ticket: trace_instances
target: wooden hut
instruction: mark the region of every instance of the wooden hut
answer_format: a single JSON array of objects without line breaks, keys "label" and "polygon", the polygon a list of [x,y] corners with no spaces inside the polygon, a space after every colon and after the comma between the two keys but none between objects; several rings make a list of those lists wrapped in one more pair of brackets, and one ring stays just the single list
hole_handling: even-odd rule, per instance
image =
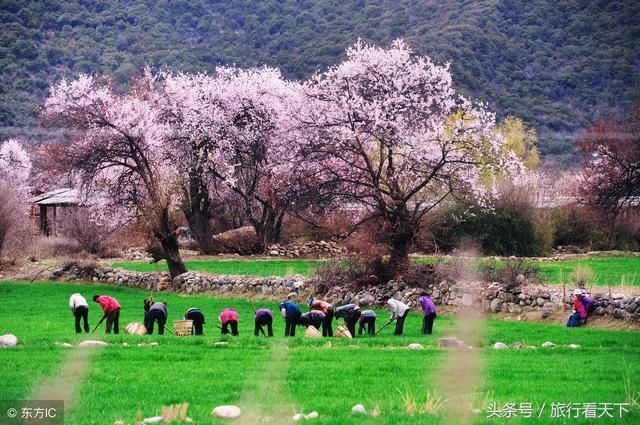
[{"label": "wooden hut", "polygon": [[32,201],[31,215],[37,224],[40,234],[46,236],[56,236],[57,229],[56,222],[60,208],[77,207],[79,203],[79,198],[77,190],[69,188],[58,189],[38,195]]}]

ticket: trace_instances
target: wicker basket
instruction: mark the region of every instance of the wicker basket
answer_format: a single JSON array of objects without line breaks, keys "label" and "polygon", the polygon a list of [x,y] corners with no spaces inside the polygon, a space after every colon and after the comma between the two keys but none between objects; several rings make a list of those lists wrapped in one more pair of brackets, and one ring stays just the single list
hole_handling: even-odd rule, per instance
[{"label": "wicker basket", "polygon": [[193,320],[177,320],[173,322],[175,335],[180,337],[191,336],[192,334]]}]

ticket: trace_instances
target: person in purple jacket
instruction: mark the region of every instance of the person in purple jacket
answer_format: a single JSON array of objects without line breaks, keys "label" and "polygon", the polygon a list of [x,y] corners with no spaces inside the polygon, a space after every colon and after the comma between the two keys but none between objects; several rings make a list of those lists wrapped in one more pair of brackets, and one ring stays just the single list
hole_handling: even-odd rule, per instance
[{"label": "person in purple jacket", "polygon": [[271,310],[262,308],[257,310],[255,314],[254,321],[255,325],[254,330],[254,335],[259,337],[259,333],[262,332],[262,334],[266,336],[262,326],[267,326],[267,333],[269,337],[273,337],[273,326],[272,328],[273,320],[273,316]]},{"label": "person in purple jacket", "polygon": [[587,293],[580,290],[581,294],[580,295],[580,300],[585,307],[585,310],[586,308],[588,314],[591,314],[594,308],[594,303],[593,298],[589,297]]},{"label": "person in purple jacket", "polygon": [[436,309],[435,305],[431,299],[426,292],[422,292],[418,300],[422,308],[424,315],[423,319],[422,332],[424,334],[432,334],[432,330],[434,321],[436,317]]}]

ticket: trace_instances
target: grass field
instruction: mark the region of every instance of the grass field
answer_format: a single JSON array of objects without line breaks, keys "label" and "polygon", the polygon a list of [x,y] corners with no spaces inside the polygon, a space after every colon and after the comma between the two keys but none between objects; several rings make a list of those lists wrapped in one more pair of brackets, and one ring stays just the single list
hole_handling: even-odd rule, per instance
[{"label": "grass field", "polygon": [[[640,286],[640,256],[630,257],[615,256],[617,257],[591,258],[577,260],[536,262],[540,268],[540,272],[544,282],[554,284],[568,283],[572,281],[572,275],[577,267],[589,267],[593,273],[593,285],[598,286]],[[284,276],[298,274],[305,276],[309,276],[314,274],[316,266],[320,260],[303,260],[299,259],[283,260],[208,259],[186,261],[187,270],[220,274],[266,276]],[[134,271],[149,272],[160,270],[167,271],[165,263],[159,265],[136,261],[112,263],[113,267]],[[416,261],[423,263],[436,262],[436,257],[424,257]]]},{"label": "grass field", "polygon": [[[413,312],[406,321],[406,336],[394,337],[388,328],[375,338],[331,339],[329,348],[326,340],[307,340],[299,335],[289,339],[282,337],[284,323],[279,317],[274,320],[275,339],[253,338],[250,305],[244,300],[156,293],[156,299],[169,301],[169,320],[179,319],[187,307],[200,306],[208,317],[204,337],[104,335],[104,325],[94,336],[113,344],[81,357],[82,350],[53,346],[54,341],[75,343],[86,337],[74,335],[72,316],[67,306],[69,294],[79,291],[89,298],[96,292],[114,295],[122,304],[121,324],[142,320],[144,291],[128,288],[74,284],[0,282],[0,334],[13,333],[19,337],[19,347],[0,350],[0,400],[26,399],[48,388],[48,397],[64,396],[70,399],[65,424],[113,424],[117,419],[132,425],[138,417],[148,417],[160,414],[161,405],[189,401],[189,414],[197,424],[221,423],[210,418],[211,407],[222,404],[239,404],[244,418],[234,423],[292,423],[293,413],[319,411],[320,417],[309,423],[322,424],[557,424],[640,424],[640,413],[636,408],[618,418],[583,419],[550,419],[550,403],[624,403],[640,395],[640,334],[632,332],[598,330],[496,320],[467,319],[482,328],[473,344],[489,346],[496,341],[536,344],[537,349],[507,350],[476,348],[464,352],[484,365],[479,387],[470,387],[471,376],[448,376],[442,369],[461,351],[436,349],[437,338],[456,334],[464,319],[437,317],[434,336],[425,337],[419,334],[420,316]],[[468,422],[450,416],[460,402],[454,396],[436,412],[411,415],[407,410],[414,398],[419,407],[442,396],[442,381],[451,385],[461,394],[477,392],[476,411]],[[536,410],[546,406],[541,419],[509,418],[487,418],[487,404],[492,401],[501,407],[506,403],[531,403]],[[225,339],[214,326],[218,312],[229,304],[237,307],[240,315],[240,337]],[[370,412],[377,409],[380,416],[359,417],[350,415],[351,406],[361,402]],[[92,326],[96,324],[101,312],[93,302],[89,315]],[[427,348],[414,351],[403,348],[411,342],[420,342]],[[540,348],[541,343],[548,340],[560,345],[552,349]],[[159,347],[136,346],[140,342],[159,341]],[[83,373],[73,373],[82,361],[88,363]],[[276,302],[257,302],[261,306],[276,309]],[[380,311],[378,326],[385,322],[388,313]],[[561,345],[578,343],[582,347],[574,350]],[[229,345],[213,345],[224,339]],[[465,364],[453,361],[454,368]],[[72,377],[59,380],[59,375]]]}]

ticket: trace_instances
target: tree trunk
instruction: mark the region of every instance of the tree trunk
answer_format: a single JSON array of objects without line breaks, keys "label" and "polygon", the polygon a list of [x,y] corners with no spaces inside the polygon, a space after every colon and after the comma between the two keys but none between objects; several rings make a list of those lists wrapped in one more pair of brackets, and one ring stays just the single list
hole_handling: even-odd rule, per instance
[{"label": "tree trunk", "polygon": [[160,224],[160,229],[156,230],[155,234],[161,244],[163,251],[163,256],[167,263],[170,275],[172,279],[179,275],[188,272],[180,255],[178,241],[176,233],[176,227],[169,218],[168,208],[163,208]]},{"label": "tree trunk", "polygon": [[391,250],[389,262],[389,269],[394,278],[398,277],[406,273],[409,267],[409,254],[415,235],[412,233],[399,233],[391,236]]},{"label": "tree trunk", "polygon": [[253,224],[257,237],[261,244],[263,249],[264,250],[268,249],[269,246],[280,241],[283,220],[284,218],[284,211],[278,212],[272,207],[268,205],[264,205],[262,216],[260,221],[254,221]]},{"label": "tree trunk", "polygon": [[210,255],[216,254],[213,239],[213,233],[210,224],[211,217],[210,208],[210,200],[207,187],[198,178],[190,180],[189,203],[184,210],[185,217],[186,217],[191,231],[197,243],[201,253]]}]

